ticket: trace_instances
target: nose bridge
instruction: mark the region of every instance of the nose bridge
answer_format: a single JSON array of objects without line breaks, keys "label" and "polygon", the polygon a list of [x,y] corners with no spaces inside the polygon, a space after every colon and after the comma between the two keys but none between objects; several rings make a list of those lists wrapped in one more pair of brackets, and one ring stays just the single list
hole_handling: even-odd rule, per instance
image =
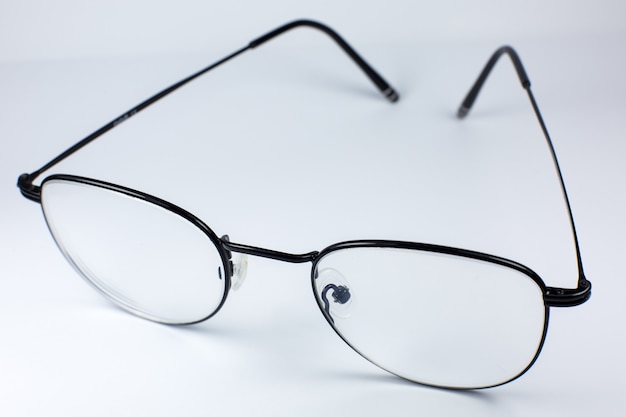
[{"label": "nose bridge", "polygon": [[299,263],[314,262],[317,258],[319,254],[318,250],[302,254],[295,254],[278,251],[232,242],[223,237],[220,240],[225,249],[233,252],[262,257],[290,263]]}]

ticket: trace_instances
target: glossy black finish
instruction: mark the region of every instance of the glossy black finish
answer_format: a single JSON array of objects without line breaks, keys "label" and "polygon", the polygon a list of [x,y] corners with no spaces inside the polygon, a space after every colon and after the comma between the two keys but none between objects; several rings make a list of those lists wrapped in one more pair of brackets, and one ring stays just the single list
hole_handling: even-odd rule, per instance
[{"label": "glossy black finish", "polygon": [[[33,183],[43,173],[91,142],[157,101],[203,74],[248,50],[256,47],[296,27],[309,27],[323,32],[332,38],[353,60],[388,99],[394,103],[399,96],[380,75],[346,42],[335,31],[320,23],[308,20],[298,20],[282,26],[252,41],[246,46],[174,84],[142,102],[78,142],[35,171],[20,175],[17,184],[23,196],[30,200],[41,203],[41,189],[47,181],[58,180],[77,182],[118,192],[159,206],[185,219],[201,230],[213,243],[220,254],[224,266],[226,285],[221,303],[212,315],[220,309],[227,297],[233,274],[231,259],[232,251],[292,263],[312,262],[311,281],[315,289],[316,269],[321,258],[335,251],[358,247],[387,247],[440,253],[474,259],[514,269],[528,276],[540,287],[544,294],[545,322],[543,337],[536,356],[524,371],[509,380],[516,379],[528,370],[536,359],[545,339],[548,320],[549,307],[575,306],[588,300],[591,294],[591,284],[585,279],[577,235],[568,196],[553,146],[535,100],[530,91],[530,83],[520,59],[514,50],[507,46],[498,49],[491,57],[459,109],[458,115],[461,119],[467,115],[487,78],[500,56],[507,55],[511,58],[523,88],[527,91],[549,147],[561,185],[572,228],[579,270],[578,287],[573,289],[547,287],[541,278],[529,268],[514,261],[496,256],[464,249],[423,243],[383,240],[358,240],[336,243],[320,251],[295,254],[233,242],[225,234],[221,239],[203,222],[192,214],[177,206],[159,198],[125,187],[89,178],[59,174],[50,176],[43,180],[41,187]],[[333,322],[328,311],[328,299],[323,306],[322,301],[316,297],[319,308],[332,326]],[[345,287],[337,295],[339,302],[350,298],[349,288]],[[341,287],[330,283],[323,296],[332,289],[335,293]],[[515,294],[502,294],[502,297],[515,297]]]},{"label": "glossy black finish", "polygon": [[[322,309],[322,311],[327,319],[331,324],[338,334],[337,330],[334,326],[334,320],[330,313],[330,305],[329,301],[327,297],[327,293],[332,290],[332,297],[335,303],[344,304],[350,300],[351,296],[349,288],[343,285],[338,286],[332,283],[325,286],[321,293],[321,301],[324,305],[319,304]],[[316,271],[314,267],[312,274],[317,278]],[[315,292],[315,286],[314,289]]]},{"label": "glossy black finish", "polygon": [[222,278],[225,279],[225,289],[220,302],[216,309],[209,315],[192,322],[184,323],[179,324],[193,324],[204,321],[217,313],[223,305],[226,299],[231,286],[232,270],[230,262],[230,255],[222,244],[222,240],[201,220],[189,212],[178,206],[169,202],[149,194],[126,187],[107,182],[79,176],[60,174],[56,174],[45,177],[41,187],[45,187],[46,182],[57,180],[78,183],[101,188],[123,194],[155,205],[183,218],[199,229],[211,240],[219,254],[225,271],[227,271]]},{"label": "glossy black finish", "polygon": [[[480,252],[452,247],[414,242],[382,240],[356,240],[337,243],[325,248],[314,261],[311,273],[311,284],[315,295],[316,293],[317,265],[326,256],[334,252],[356,248],[393,248],[445,254],[487,262],[514,269],[530,278],[544,292],[544,321],[543,330],[540,342],[534,357],[522,371],[499,384],[477,387],[472,389],[493,388],[510,382],[522,376],[533,366],[540,354],[546,339],[549,320],[549,305],[546,298],[547,289],[542,279],[531,269],[517,262],[504,258]],[[322,298],[316,297],[318,307],[336,333],[342,340],[363,357],[377,366],[384,368],[370,359],[365,355],[347,339],[340,332],[334,325],[334,321],[329,312],[328,300],[324,298],[324,292]],[[439,388],[458,390],[464,390],[467,388],[460,388],[452,386],[435,386]],[[502,294],[501,297],[515,297],[515,294]],[[420,381],[409,380],[412,382],[421,383]],[[402,375],[395,375],[399,377],[405,379]],[[431,384],[423,384],[432,386]]]},{"label": "glossy black finish", "polygon": [[303,254],[292,254],[258,247],[231,242],[226,240],[222,240],[222,245],[227,249],[231,251],[256,256],[292,263],[304,263],[313,261],[318,256],[318,252],[316,251]]},{"label": "glossy black finish", "polygon": [[502,55],[508,55],[512,61],[521,84],[524,89],[530,88],[531,84],[529,79],[518,55],[512,47],[508,46],[502,46],[494,52],[481,72],[477,80],[468,93],[458,110],[457,114],[459,118],[465,117],[470,110],[488,76]]},{"label": "glossy black finish", "polygon": [[571,289],[558,288],[550,287],[546,288],[546,293],[545,297],[546,305],[554,307],[573,307],[584,303],[591,298],[591,283],[584,279],[577,288]]},{"label": "glossy black finish", "polygon": [[335,31],[321,23],[309,20],[296,20],[280,27],[252,41],[246,46],[168,87],[137,105],[78,142],[66,150],[37,170],[29,174],[21,174],[18,180],[18,186],[25,198],[38,202],[40,197],[40,188],[32,183],[38,176],[115,127],[126,121],[136,114],[162,98],[166,96],[195,79],[246,51],[262,44],[289,30],[300,27],[309,27],[320,30],[330,36],[348,55],[381,91],[386,98],[393,102],[397,101],[399,96],[391,86]]},{"label": "glossy black finish", "polygon": [[327,26],[311,20],[297,20],[276,29],[250,42],[249,47],[253,48],[273,38],[278,35],[295,27],[302,26],[306,26],[320,30],[325,33],[333,39],[354,61],[387,98],[392,102],[398,101],[399,97],[398,93],[349,45],[345,40],[334,31]]},{"label": "glossy black finish", "polygon": [[583,303],[591,297],[591,284],[585,277],[578,237],[569,198],[560,166],[553,143],[530,87],[531,83],[522,64],[521,60],[515,50],[509,46],[502,46],[490,58],[474,84],[465,98],[457,113],[459,118],[464,118],[469,112],[488,76],[501,56],[508,55],[512,61],[521,84],[526,91],[550,152],[560,185],[567,210],[574,243],[578,269],[578,284],[576,289],[568,289],[550,288],[546,295],[546,301],[548,305],[558,307],[566,307],[575,306]]}]

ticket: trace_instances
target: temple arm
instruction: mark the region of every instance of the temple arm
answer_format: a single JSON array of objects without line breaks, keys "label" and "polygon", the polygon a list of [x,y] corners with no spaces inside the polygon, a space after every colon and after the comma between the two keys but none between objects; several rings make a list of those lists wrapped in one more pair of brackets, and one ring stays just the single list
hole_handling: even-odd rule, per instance
[{"label": "temple arm", "polygon": [[200,76],[246,51],[252,49],[289,30],[297,27],[306,26],[320,30],[330,36],[352,59],[365,73],[387,99],[394,103],[399,97],[393,88],[334,30],[318,22],[307,20],[297,20],[282,26],[252,41],[246,46],[203,69],[181,80],[142,102],[78,142],[37,170],[29,174],[22,174],[18,180],[18,186],[25,197],[38,202],[40,201],[40,187],[33,184],[34,180],[41,174],[82,148],[102,135],[130,118],[142,110]]},{"label": "temple arm", "polygon": [[462,103],[457,114],[459,118],[463,118],[468,114],[489,74],[501,56],[505,54],[509,56],[513,63],[522,87],[526,90],[550,151],[555,168],[559,179],[562,192],[566,205],[574,241],[579,275],[577,288],[570,289],[547,287],[546,292],[546,304],[553,306],[573,306],[581,304],[588,300],[591,294],[591,283],[585,278],[577,233],[569,199],[563,177],[553,144],[548,132],[542,116],[530,88],[531,84],[519,56],[511,46],[503,46],[492,55]]},{"label": "temple arm", "polygon": [[340,36],[340,35],[328,27],[318,22],[307,20],[298,20],[284,25],[250,42],[248,47],[254,48],[279,35],[293,28],[301,26],[308,26],[319,30],[325,33],[333,39],[353,60],[363,71],[378,88],[385,97],[392,102],[398,101],[399,96],[391,86]]}]

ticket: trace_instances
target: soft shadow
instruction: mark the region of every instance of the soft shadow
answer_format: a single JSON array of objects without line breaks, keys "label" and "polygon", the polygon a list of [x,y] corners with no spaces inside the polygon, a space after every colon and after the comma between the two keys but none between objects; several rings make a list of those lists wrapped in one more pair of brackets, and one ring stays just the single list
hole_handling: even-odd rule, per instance
[{"label": "soft shadow", "polygon": [[[466,117],[467,119],[490,120],[497,120],[497,118],[518,116],[527,114],[527,108],[517,103],[510,102],[506,103],[502,103],[497,105],[487,104],[483,106],[476,102]],[[456,116],[457,107],[450,112],[450,116],[456,120],[460,119]],[[461,102],[460,100],[457,106],[460,106]]]},{"label": "soft shadow", "polygon": [[318,75],[307,80],[307,86],[311,86],[317,90],[327,90],[331,94],[336,94],[339,92],[342,94],[358,96],[371,100],[377,100],[386,99],[382,93],[373,85],[367,85],[369,80],[366,80],[362,83],[357,83],[330,76],[320,76]]},{"label": "soft shadow", "polygon": [[165,331],[180,334],[192,334],[197,336],[220,337],[227,339],[238,339],[246,336],[242,331],[238,330],[233,326],[226,326],[207,320],[203,322],[192,324],[169,324],[156,322],[131,313],[116,305],[105,301],[98,306],[92,306],[90,307],[94,315],[108,321],[115,320],[120,320],[133,325],[137,324],[146,327],[156,328]]},{"label": "soft shadow", "polygon": [[443,393],[448,393],[451,395],[461,396],[469,398],[473,398],[485,403],[495,404],[497,401],[495,396],[490,392],[484,389],[465,390],[435,387],[430,386],[407,380],[398,376],[391,374],[386,374],[370,372],[344,372],[336,371],[334,372],[329,372],[329,377],[351,381],[365,382],[410,388],[418,390],[426,390]]},{"label": "soft shadow", "polygon": [[204,337],[219,337],[231,340],[236,340],[246,336],[234,327],[227,327],[220,325],[212,325],[208,321],[194,324],[173,325],[156,323],[154,324],[159,325],[176,332],[180,334],[189,334]]}]

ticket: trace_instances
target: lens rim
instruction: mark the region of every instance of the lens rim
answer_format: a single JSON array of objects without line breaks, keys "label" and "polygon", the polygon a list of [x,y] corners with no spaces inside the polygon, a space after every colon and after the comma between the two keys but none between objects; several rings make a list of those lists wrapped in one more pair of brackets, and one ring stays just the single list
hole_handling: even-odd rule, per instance
[{"label": "lens rim", "polygon": [[[221,309],[225,302],[231,287],[232,270],[230,264],[228,251],[224,248],[222,242],[214,231],[207,226],[204,222],[194,215],[178,206],[162,199],[134,189],[111,183],[86,177],[64,174],[54,174],[45,178],[41,184],[41,208],[48,229],[55,243],[66,259],[84,280],[86,281],[108,300],[137,316],[161,323],[177,325],[187,325],[199,323],[212,317]],[[223,266],[225,283],[223,293],[220,301],[216,308],[207,316],[194,321],[175,323],[160,320],[156,317],[149,315],[117,301],[97,286],[87,277],[66,252],[57,240],[53,232],[45,212],[45,195],[44,191],[46,183],[56,180],[77,183],[96,187],[119,193],[157,206],[183,218],[197,228],[209,238],[218,252]]]},{"label": "lens rim", "polygon": [[[524,375],[534,364],[537,360],[545,343],[549,321],[549,306],[546,301],[547,287],[539,275],[529,268],[517,262],[501,257],[481,252],[446,246],[433,244],[414,242],[390,240],[352,240],[333,244],[323,249],[313,261],[311,271],[311,284],[315,300],[323,316],[334,331],[345,343],[366,360],[384,370],[403,379],[426,386],[456,390],[486,389],[506,384]],[[544,306],[544,321],[542,335],[535,355],[524,369],[511,378],[495,384],[470,387],[459,387],[433,384],[411,379],[388,370],[366,356],[343,336],[339,330],[335,327],[333,319],[326,313],[322,301],[316,292],[316,274],[318,265],[327,255],[338,251],[357,248],[388,248],[412,250],[450,255],[496,264],[505,267],[511,268],[529,277],[538,285],[542,292],[542,298]],[[511,296],[507,294],[503,296]]]}]

